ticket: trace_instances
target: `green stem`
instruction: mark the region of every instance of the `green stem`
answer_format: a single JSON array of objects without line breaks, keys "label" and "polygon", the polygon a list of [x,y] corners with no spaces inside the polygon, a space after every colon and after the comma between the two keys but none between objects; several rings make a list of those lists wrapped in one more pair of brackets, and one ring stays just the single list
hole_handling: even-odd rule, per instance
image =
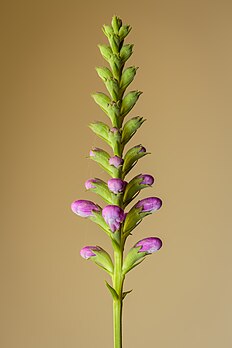
[{"label": "green stem", "polygon": [[122,273],[123,252],[123,248],[122,248],[115,249],[114,254],[114,258],[115,262],[113,280],[114,289],[115,289],[118,295],[118,298],[113,300],[113,309],[114,331],[114,348],[122,348],[122,292],[124,277]]}]

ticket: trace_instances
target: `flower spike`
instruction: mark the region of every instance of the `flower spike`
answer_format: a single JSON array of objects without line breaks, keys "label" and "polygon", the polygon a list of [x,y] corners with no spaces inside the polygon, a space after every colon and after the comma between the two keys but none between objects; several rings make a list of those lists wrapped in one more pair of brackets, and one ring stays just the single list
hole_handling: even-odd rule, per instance
[{"label": "flower spike", "polygon": [[125,243],[132,232],[145,217],[160,209],[162,205],[161,199],[157,197],[149,197],[139,200],[127,211],[127,207],[139,194],[142,189],[151,188],[155,181],[153,176],[149,174],[136,174],[131,180],[127,180],[127,175],[136,165],[139,159],[149,154],[144,146],[140,144],[129,148],[125,151],[125,147],[145,121],[143,117],[134,115],[125,121],[135,106],[142,92],[136,89],[130,91],[126,90],[134,80],[138,67],[134,66],[123,68],[133,53],[134,44],[123,42],[131,30],[131,26],[123,23],[119,16],[113,16],[111,23],[103,26],[102,30],[109,43],[97,45],[101,54],[108,66],[100,66],[95,69],[102,82],[106,91],[93,93],[92,98],[107,117],[108,123],[96,121],[90,123],[89,128],[102,140],[109,146],[109,151],[94,146],[90,151],[89,158],[97,163],[106,173],[109,177],[105,181],[99,178],[91,178],[85,181],[85,187],[87,191],[96,194],[107,204],[102,208],[97,204],[88,200],[77,200],[71,204],[72,211],[77,215],[87,218],[98,225],[110,239],[112,243],[114,257],[112,261],[110,254],[98,245],[88,245],[81,249],[80,254],[84,259],[92,261],[109,274],[112,280],[112,284],[105,282],[113,300],[114,330],[114,348],[122,348],[122,302],[131,291],[124,291],[123,287],[126,274],[140,263],[149,255],[159,250],[162,246],[162,241],[157,237],[150,237],[139,240],[124,257]]}]

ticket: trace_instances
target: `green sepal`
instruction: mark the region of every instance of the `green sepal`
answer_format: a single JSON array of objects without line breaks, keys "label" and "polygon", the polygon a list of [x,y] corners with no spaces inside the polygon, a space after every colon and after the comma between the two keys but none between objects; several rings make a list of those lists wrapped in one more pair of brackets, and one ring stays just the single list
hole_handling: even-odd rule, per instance
[{"label": "green sepal", "polygon": [[130,249],[123,263],[122,271],[124,275],[140,263],[141,263],[146,255],[146,253],[144,252],[139,252],[139,251],[141,248],[141,246],[137,247],[134,247]]},{"label": "green sepal", "polygon": [[92,153],[94,153],[94,156],[89,156],[89,158],[96,162],[110,175],[112,175],[115,171],[109,163],[110,155],[105,151],[101,149],[94,149],[93,148]]},{"label": "green sepal", "polygon": [[92,183],[93,188],[90,188],[87,190],[95,193],[101,197],[106,203],[110,204],[117,205],[118,201],[118,197],[114,193],[109,190],[107,185],[103,180],[96,178],[97,181]]},{"label": "green sepal", "polygon": [[111,99],[105,94],[101,92],[97,92],[97,93],[92,94],[92,96],[94,100],[101,108],[105,113],[107,113],[107,109],[109,104],[111,103]]},{"label": "green sepal", "polygon": [[105,67],[96,67],[96,70],[99,76],[103,81],[104,82],[108,79],[114,78],[113,77],[112,73],[109,68]]},{"label": "green sepal", "polygon": [[142,207],[138,208],[135,206],[133,206],[130,210],[126,216],[123,226],[123,234],[124,238],[126,238],[130,235],[132,230],[139,225],[145,216],[152,214],[152,212],[142,212]]},{"label": "green sepal", "polygon": [[121,108],[121,116],[124,117],[127,115],[134,106],[136,103],[139,97],[142,93],[141,91],[131,91],[123,98]]},{"label": "green sepal", "polygon": [[141,259],[130,268],[127,273],[140,264],[145,260],[145,257],[144,257]]},{"label": "green sepal", "polygon": [[123,65],[124,63],[125,65],[125,62],[129,59],[133,52],[133,46],[135,45],[131,44],[125,44],[127,45],[123,45],[120,51],[120,57]]},{"label": "green sepal", "polygon": [[110,127],[106,124],[102,122],[98,121],[97,122],[93,122],[89,124],[89,128],[98,136],[108,144],[111,146],[111,140],[109,138],[110,131]]},{"label": "green sepal", "polygon": [[119,298],[119,297],[115,289],[106,281],[105,282],[107,287],[111,294],[113,298],[113,300],[118,300]]},{"label": "green sepal", "polygon": [[104,231],[105,232],[111,237],[112,233],[105,221],[102,215],[102,214],[101,210],[100,212],[95,212],[93,211],[92,213],[93,215],[89,217],[89,219],[101,227]]},{"label": "green sepal", "polygon": [[128,150],[124,158],[124,161],[122,169],[122,176],[123,180],[124,178],[128,172],[132,169],[139,159],[143,157],[149,153],[141,151],[142,147],[141,145],[137,145]]},{"label": "green sepal", "polygon": [[124,146],[132,137],[140,127],[143,123],[146,120],[139,116],[135,117],[134,117],[127,121],[124,126],[122,132],[122,142]]},{"label": "green sepal", "polygon": [[[113,177],[117,177],[119,169],[109,164],[110,155],[105,151],[101,149],[96,149],[91,151],[96,155],[92,156],[89,156],[89,158],[98,163],[102,169],[104,169],[109,175]],[[121,171],[121,168],[120,169]]]},{"label": "green sepal", "polygon": [[122,151],[120,150],[122,150],[121,139],[121,133],[119,129],[118,130],[117,132],[112,132],[110,131],[109,135],[109,139],[111,143],[111,146],[113,150],[114,154],[120,156]]},{"label": "green sepal", "polygon": [[121,41],[123,41],[127,35],[128,35],[131,30],[132,29],[130,25],[122,25],[120,29],[119,28],[119,32],[118,34],[120,38]]},{"label": "green sepal", "polygon": [[95,101],[101,108],[106,114],[110,119],[113,125],[117,127],[120,113],[120,108],[119,101],[117,102],[111,101],[111,100],[106,94],[100,92],[92,94],[92,96]]},{"label": "green sepal", "polygon": [[120,82],[120,87],[121,95],[123,95],[123,94],[126,89],[130,84],[133,80],[136,74],[138,67],[132,66],[127,68],[123,71]]},{"label": "green sepal", "polygon": [[122,300],[124,300],[127,295],[133,291],[133,289],[128,291],[123,292],[122,296]]},{"label": "green sepal", "polygon": [[123,234],[125,238],[129,235],[134,228],[140,223],[142,219],[141,214],[141,208],[138,208],[132,207],[128,213],[127,213],[123,226]]},{"label": "green sepal", "polygon": [[103,25],[102,29],[104,34],[107,36],[105,37],[108,37],[113,34],[114,34],[113,28],[111,26],[107,25]]},{"label": "green sepal", "polygon": [[118,81],[116,79],[112,78],[111,79],[107,79],[105,82],[106,87],[112,99],[112,100],[116,102],[118,99],[119,92],[119,88]]},{"label": "green sepal", "polygon": [[117,55],[113,55],[112,53],[112,55],[109,59],[108,61],[110,65],[114,78],[118,81],[120,80],[121,71],[122,69],[122,65],[123,65],[121,60]]},{"label": "green sepal", "polygon": [[111,24],[115,34],[118,34],[120,29],[122,25],[122,21],[119,17],[115,16],[113,16]]},{"label": "green sepal", "polygon": [[138,194],[143,188],[151,187],[151,185],[142,184],[140,183],[144,180],[143,179],[142,177],[138,177],[141,175],[138,175],[132,179],[126,186],[123,198],[123,205],[124,207],[130,203]]},{"label": "green sepal", "polygon": [[120,101],[114,102],[114,101],[110,104],[108,105],[107,114],[110,119],[112,123],[113,127],[121,128],[120,125],[121,125],[120,110]]},{"label": "green sepal", "polygon": [[108,36],[108,39],[111,47],[114,54],[118,54],[120,47],[120,41],[121,41],[119,36],[115,34]]},{"label": "green sepal", "polygon": [[113,53],[111,47],[107,45],[101,45],[99,44],[98,46],[101,54],[106,61],[109,62],[109,61],[113,55]]},{"label": "green sepal", "polygon": [[94,254],[97,256],[92,256],[90,259],[94,262],[99,266],[106,270],[108,273],[112,275],[114,270],[114,268],[112,260],[110,256],[106,251],[102,249],[103,250],[99,250],[101,251],[94,250]]}]

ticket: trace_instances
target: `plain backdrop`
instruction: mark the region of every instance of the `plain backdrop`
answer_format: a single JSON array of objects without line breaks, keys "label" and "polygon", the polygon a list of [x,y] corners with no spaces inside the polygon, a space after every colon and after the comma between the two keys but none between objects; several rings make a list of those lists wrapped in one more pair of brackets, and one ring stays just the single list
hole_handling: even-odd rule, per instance
[{"label": "plain backdrop", "polygon": [[128,247],[146,236],[159,236],[163,241],[163,248],[128,275],[125,285],[126,290],[134,289],[124,302],[124,348],[137,348],[144,346],[164,348],[231,348],[232,344],[231,225],[232,168],[231,164],[232,70],[232,3],[228,0],[179,0],[129,1],[27,0],[2,0],[0,5],[1,65],[1,220],[0,263],[1,271],[0,300],[0,348],[50,348],[113,347],[111,298],[104,284],[107,275],[90,262],[84,261],[79,255],[79,251],[84,245],[98,244],[110,251],[111,245],[106,235],[94,224],[73,214],[70,209],[71,202],[77,199],[90,199],[102,204],[101,200],[85,190],[84,181],[92,177],[108,178],[97,165],[86,158],[92,145],[107,148],[87,127],[94,120],[108,121],[89,95],[105,89],[95,71],[95,66],[105,65],[97,47],[97,43],[107,43],[100,26],[110,23],[112,15],[116,14],[133,27],[126,43],[134,43],[134,53],[127,65],[140,66],[131,89],[143,90],[143,94],[130,116],[144,116],[147,120],[131,142],[130,146],[142,143],[152,154],[141,160],[128,177],[141,173],[149,173],[155,176],[156,182],[153,188],[141,193],[140,197],[157,196],[162,198],[163,206],[160,211],[143,221],[128,240]]}]

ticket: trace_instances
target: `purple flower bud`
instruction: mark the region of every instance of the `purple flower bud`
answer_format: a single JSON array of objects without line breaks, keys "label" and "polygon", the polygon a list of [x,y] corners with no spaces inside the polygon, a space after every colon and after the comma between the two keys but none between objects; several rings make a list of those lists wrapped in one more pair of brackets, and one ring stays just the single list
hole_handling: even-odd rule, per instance
[{"label": "purple flower bud", "polygon": [[116,194],[123,192],[127,184],[127,182],[117,178],[113,178],[113,179],[108,180],[108,186],[109,190]]},{"label": "purple flower bud", "polygon": [[124,221],[125,217],[124,211],[118,206],[114,205],[109,205],[105,207],[104,207],[102,211],[102,215],[105,221],[109,226],[112,232],[113,232],[117,231],[120,227],[120,224]]},{"label": "purple flower bud", "polygon": [[146,148],[141,145],[137,145],[133,148],[137,148],[140,150],[137,152],[141,153],[139,152],[146,152]]},{"label": "purple flower bud", "polygon": [[94,147],[93,149],[92,147],[92,151],[91,149],[89,155],[91,157],[95,157],[95,152],[100,151],[102,150],[96,147]]},{"label": "purple flower bud", "polygon": [[102,249],[100,247],[96,246],[87,246],[83,247],[80,251],[80,255],[85,259],[88,259],[93,256],[97,256],[96,255],[93,251],[101,251]]},{"label": "purple flower bud", "polygon": [[154,177],[150,175],[146,174],[140,174],[142,175],[138,175],[137,177],[143,179],[141,183],[140,184],[148,185],[151,186],[154,182]]},{"label": "purple flower bud", "polygon": [[76,200],[78,201],[74,201],[71,205],[71,208],[74,213],[82,217],[86,217],[93,216],[93,212],[99,212],[101,208],[91,201],[85,200]]},{"label": "purple flower bud", "polygon": [[93,185],[95,184],[93,183],[96,183],[102,180],[98,179],[89,179],[85,182],[85,186],[87,190],[89,189],[93,189],[97,187]]},{"label": "purple flower bud", "polygon": [[124,161],[123,160],[123,159],[116,155],[116,156],[111,157],[109,160],[109,164],[117,168],[122,165]]},{"label": "purple flower bud", "polygon": [[148,254],[150,254],[159,250],[162,246],[162,242],[159,238],[155,237],[149,237],[144,239],[143,239],[136,243],[134,247],[142,246],[141,247],[139,251],[140,252],[145,252]]},{"label": "purple flower bud", "polygon": [[139,201],[136,203],[135,208],[142,208],[141,212],[152,212],[158,210],[162,206],[162,202],[160,198],[154,197],[150,197]]}]

